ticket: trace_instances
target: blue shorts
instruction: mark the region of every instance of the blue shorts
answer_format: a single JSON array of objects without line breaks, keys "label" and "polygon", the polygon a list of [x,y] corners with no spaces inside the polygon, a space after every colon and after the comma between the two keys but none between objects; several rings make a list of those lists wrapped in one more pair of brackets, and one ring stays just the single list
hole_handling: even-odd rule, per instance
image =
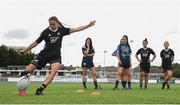
[{"label": "blue shorts", "polygon": [[118,67],[122,67],[122,68],[126,69],[130,68],[131,64],[130,66],[130,62],[121,62],[121,64],[118,64]]},{"label": "blue shorts", "polygon": [[92,59],[84,58],[83,58],[81,66],[87,68],[95,67],[94,66],[94,64]]}]

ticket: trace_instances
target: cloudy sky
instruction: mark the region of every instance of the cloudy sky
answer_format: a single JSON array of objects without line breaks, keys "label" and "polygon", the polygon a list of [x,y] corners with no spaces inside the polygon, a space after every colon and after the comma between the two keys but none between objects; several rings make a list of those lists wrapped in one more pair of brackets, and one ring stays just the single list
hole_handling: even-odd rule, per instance
[{"label": "cloudy sky", "polygon": [[[135,67],[138,63],[134,56],[135,52],[142,47],[142,41],[146,37],[149,41],[149,46],[156,52],[157,56],[156,60],[153,63],[153,65],[160,65],[161,61],[159,54],[163,47],[162,43],[167,39],[170,43],[170,47],[174,50],[176,55],[175,62],[180,62],[180,51],[179,47],[180,43],[179,38],[180,40],[180,20],[180,2],[177,0],[0,0],[0,44],[4,44],[10,46],[27,46],[38,37],[41,32],[48,26],[48,18],[51,16],[57,16],[61,22],[62,22],[68,25],[65,27],[75,27],[81,25],[88,24],[90,20],[96,20],[97,22],[95,26],[81,32],[75,33],[70,36],[66,36],[63,40],[62,52],[63,64],[68,65],[72,64],[75,66],[80,66],[82,57],[81,49],[83,45],[86,38],[91,36],[96,53],[94,59],[95,65],[104,65],[104,51],[108,51],[105,55],[106,61],[106,65],[117,65],[117,59],[110,55],[119,43],[119,41],[124,34],[128,35],[130,40],[132,40],[131,46],[133,51],[132,57],[133,65]],[[40,43],[37,47],[33,49],[33,52],[38,53],[43,47],[44,43]]]}]

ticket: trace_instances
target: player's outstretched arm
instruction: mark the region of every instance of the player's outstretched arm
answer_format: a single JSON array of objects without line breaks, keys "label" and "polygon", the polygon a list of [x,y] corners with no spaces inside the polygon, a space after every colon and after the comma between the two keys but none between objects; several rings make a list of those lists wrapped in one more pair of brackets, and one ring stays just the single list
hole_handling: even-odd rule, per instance
[{"label": "player's outstretched arm", "polygon": [[33,42],[27,47],[23,49],[18,52],[19,55],[24,55],[30,50],[38,45],[39,44],[35,41]]},{"label": "player's outstretched arm", "polygon": [[70,28],[70,33],[78,32],[88,28],[94,26],[96,22],[96,20],[92,20],[94,21],[90,21],[89,24],[81,26],[74,28]]}]

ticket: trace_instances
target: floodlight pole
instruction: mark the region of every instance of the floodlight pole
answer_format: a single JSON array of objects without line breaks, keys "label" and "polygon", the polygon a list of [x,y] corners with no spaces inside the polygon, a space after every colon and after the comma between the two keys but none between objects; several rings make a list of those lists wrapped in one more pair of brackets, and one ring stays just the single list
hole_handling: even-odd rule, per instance
[{"label": "floodlight pole", "polygon": [[103,73],[103,77],[105,77],[106,64],[106,53],[109,52],[105,50],[104,52],[103,50],[104,56],[104,68]]}]

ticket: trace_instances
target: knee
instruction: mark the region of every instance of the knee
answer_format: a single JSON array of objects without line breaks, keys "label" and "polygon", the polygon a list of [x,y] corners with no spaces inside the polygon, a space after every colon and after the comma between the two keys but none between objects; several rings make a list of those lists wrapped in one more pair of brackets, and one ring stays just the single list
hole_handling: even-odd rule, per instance
[{"label": "knee", "polygon": [[145,74],[146,79],[148,76],[148,74]]},{"label": "knee", "polygon": [[130,77],[131,75],[131,71],[128,71],[127,75]]},{"label": "knee", "polygon": [[128,73],[125,75],[128,77],[130,77],[130,74]]},{"label": "knee", "polygon": [[96,75],[96,72],[93,72],[92,75],[94,77],[96,77],[97,73]]},{"label": "knee", "polygon": [[141,72],[140,75],[142,77],[146,76],[145,75],[145,74]]},{"label": "knee", "polygon": [[170,77],[172,76],[172,73],[168,73],[167,76]]},{"label": "knee", "polygon": [[117,74],[119,77],[123,75],[122,74],[121,72],[117,72],[119,73]]},{"label": "knee", "polygon": [[26,67],[26,71],[31,72],[32,72],[33,68],[29,65],[27,66]]},{"label": "knee", "polygon": [[172,76],[172,71],[167,71],[167,76]]},{"label": "knee", "polygon": [[86,76],[86,72],[82,72],[82,76]]}]

